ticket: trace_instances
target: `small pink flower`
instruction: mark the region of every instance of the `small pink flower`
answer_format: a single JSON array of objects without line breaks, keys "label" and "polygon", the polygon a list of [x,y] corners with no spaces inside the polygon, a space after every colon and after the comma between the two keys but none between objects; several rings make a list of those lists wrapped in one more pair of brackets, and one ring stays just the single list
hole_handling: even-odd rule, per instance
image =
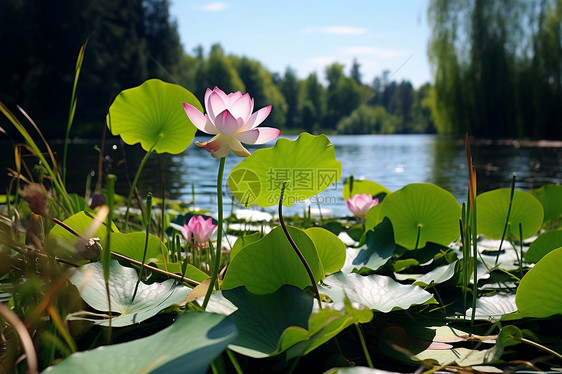
[{"label": "small pink flower", "polygon": [[208,218],[206,221],[202,216],[192,216],[188,223],[184,225],[181,229],[183,235],[189,243],[193,243],[198,248],[207,243],[217,226],[212,223],[212,218]]},{"label": "small pink flower", "polygon": [[271,111],[271,105],[263,108],[252,114],[254,104],[254,100],[250,98],[249,94],[243,94],[239,91],[227,95],[216,86],[213,90],[207,89],[205,96],[205,107],[207,114],[203,114],[196,107],[184,102],[184,109],[191,122],[200,130],[206,133],[216,135],[205,143],[195,142],[198,146],[203,147],[211,153],[212,157],[219,158],[225,157],[231,149],[236,156],[247,157],[251,153],[240,143],[253,144],[262,144],[277,138],[280,134],[280,130],[268,127],[257,129],[256,127],[264,121]]},{"label": "small pink flower", "polygon": [[379,199],[373,199],[372,195],[366,194],[355,194],[352,198],[348,198],[346,201],[348,207],[352,213],[356,216],[361,218],[365,218],[368,212],[371,208],[379,203]]}]

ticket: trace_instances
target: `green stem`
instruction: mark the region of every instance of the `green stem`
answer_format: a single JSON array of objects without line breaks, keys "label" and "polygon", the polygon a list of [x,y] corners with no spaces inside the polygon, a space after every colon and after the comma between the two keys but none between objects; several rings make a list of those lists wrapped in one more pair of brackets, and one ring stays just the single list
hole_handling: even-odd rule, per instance
[{"label": "green stem", "polygon": [[129,210],[130,210],[132,198],[135,189],[141,174],[142,170],[144,167],[147,161],[153,150],[154,146],[145,154],[145,155],[141,161],[138,168],[131,187],[127,200],[127,204],[125,218],[125,227],[128,227]]},{"label": "green stem", "polygon": [[471,215],[471,227],[472,241],[473,253],[472,257],[473,269],[474,272],[473,277],[473,284],[472,307],[472,312],[470,324],[470,336],[472,336],[474,325],[476,309],[477,294],[478,290],[477,267],[478,252],[477,239],[477,205],[476,201],[475,196],[472,196],[473,201]]},{"label": "green stem", "polygon": [[102,261],[104,273],[104,277],[106,292],[108,303],[109,324],[108,329],[107,343],[110,344],[111,340],[112,327],[112,323],[111,300],[109,286],[110,265],[111,257],[111,229],[114,201],[114,196],[116,176],[112,174],[108,174],[106,183],[107,193],[107,203],[109,208],[109,212],[107,218],[107,230],[106,245],[102,252]]},{"label": "green stem", "polygon": [[315,279],[311,269],[304,256],[290,235],[286,226],[283,219],[282,210],[282,204],[284,195],[284,191],[286,186],[286,182],[283,182],[282,190],[281,190],[279,206],[278,211],[280,223],[284,232],[286,237],[298,256],[300,260],[303,264],[307,272],[311,282],[315,296],[318,302],[319,308],[322,309],[321,299]]},{"label": "green stem", "polygon": [[231,362],[235,369],[237,374],[243,374],[243,372],[234,354],[231,350],[227,348],[226,351],[227,354]]},{"label": "green stem", "polygon": [[[519,258],[519,268],[520,276],[522,279],[523,275],[523,241],[522,224],[523,223],[519,222],[519,226],[520,242],[520,256],[518,256]],[[514,248],[517,254],[517,251],[514,246]]]},{"label": "green stem", "polygon": [[226,156],[220,159],[219,169],[217,179],[217,193],[218,215],[217,240],[216,251],[212,272],[211,280],[203,302],[202,307],[205,310],[217,280],[220,264],[222,243],[223,221],[223,206],[222,185],[225,162]]},{"label": "green stem", "polygon": [[551,349],[540,344],[525,338],[518,339],[522,342],[530,345],[537,348],[549,353],[557,358],[562,360],[562,355],[559,353]]},{"label": "green stem", "polygon": [[146,259],[149,237],[150,225],[151,217],[152,195],[151,193],[148,193],[146,201],[147,214],[146,225],[146,230],[145,243],[142,261],[141,264],[142,264],[139,273],[132,298],[131,303],[133,302],[137,293],[139,284],[140,284],[142,277],[144,266]]},{"label": "green stem", "polygon": [[509,223],[509,219],[512,207],[514,193],[515,187],[515,183],[516,177],[515,172],[512,177],[511,190],[510,194],[510,198],[507,215],[502,236],[496,257],[495,264],[497,267],[499,257],[506,234]]},{"label": "green stem", "polygon": [[370,357],[366,344],[364,337],[359,325],[355,324],[356,329],[358,333],[360,341],[365,357],[370,368],[374,368],[374,366]]}]

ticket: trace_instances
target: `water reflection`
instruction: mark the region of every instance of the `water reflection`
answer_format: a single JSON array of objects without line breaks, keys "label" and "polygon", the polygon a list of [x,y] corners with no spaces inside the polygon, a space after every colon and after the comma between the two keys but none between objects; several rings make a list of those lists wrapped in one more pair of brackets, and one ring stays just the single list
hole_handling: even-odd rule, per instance
[{"label": "water reflection", "polygon": [[[453,193],[459,201],[466,200],[467,189],[466,185],[467,175],[464,141],[447,137],[431,135],[339,135],[329,137],[335,148],[336,157],[343,165],[342,180],[321,194],[317,201],[322,203],[322,208],[338,215],[348,214],[342,195],[343,179],[353,174],[356,179],[362,178],[374,181],[394,191],[410,183],[434,183]],[[477,171],[479,192],[501,187],[509,187],[512,173],[517,172],[517,188],[525,190],[539,187],[547,183],[562,183],[562,145],[549,143],[473,141],[472,152]],[[139,188],[143,197],[149,190],[156,196],[161,196],[162,186],[167,193],[167,198],[190,201],[194,198],[197,206],[216,211],[216,175],[218,168],[218,160],[213,158],[204,150],[192,144],[184,153],[177,155],[164,154],[151,156],[139,181]],[[105,146],[103,167],[104,173],[110,172],[118,175],[117,192],[126,195],[137,168],[145,153],[139,146],[132,147],[110,144]],[[72,192],[84,193],[88,174],[94,175],[91,185],[95,185],[99,153],[94,144],[72,144],[69,150],[68,184]],[[0,150],[4,168],[13,166],[12,147],[6,144]],[[241,159],[232,155],[227,156],[225,175],[225,187],[228,173]],[[307,203],[296,203],[287,213],[300,213],[308,207]],[[4,172],[0,177],[0,187],[5,190],[9,180]],[[270,145],[249,147],[251,152],[260,147],[269,147]],[[316,209],[316,200],[307,202]],[[195,140],[203,141],[208,137],[202,137]]]}]

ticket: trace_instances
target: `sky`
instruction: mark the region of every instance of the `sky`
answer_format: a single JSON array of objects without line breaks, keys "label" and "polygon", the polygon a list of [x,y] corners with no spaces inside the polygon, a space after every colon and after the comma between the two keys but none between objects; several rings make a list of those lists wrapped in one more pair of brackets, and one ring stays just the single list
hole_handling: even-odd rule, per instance
[{"label": "sky", "polygon": [[371,84],[375,76],[381,76],[384,70],[389,70],[396,81],[409,80],[416,88],[427,82],[432,81],[427,52],[430,30],[427,19],[428,0],[252,0],[171,0],[170,12],[172,19],[176,21],[181,40],[186,52],[193,55],[193,49],[201,44],[206,54],[213,44],[220,43],[226,53],[258,60],[270,71],[283,74],[290,65],[301,79],[316,71],[321,79],[325,79],[325,67],[335,62],[345,65],[344,71],[349,74],[354,58],[359,62],[363,83]]}]

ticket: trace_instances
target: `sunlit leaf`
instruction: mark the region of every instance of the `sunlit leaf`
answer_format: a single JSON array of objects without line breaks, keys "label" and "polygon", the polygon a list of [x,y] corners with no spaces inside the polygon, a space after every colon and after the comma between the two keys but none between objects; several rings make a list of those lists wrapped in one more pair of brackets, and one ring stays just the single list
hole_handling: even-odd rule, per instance
[{"label": "sunlit leaf", "polygon": [[[304,266],[283,232],[282,227],[277,227],[261,239],[244,247],[232,260],[226,272],[222,285],[224,289],[232,289],[244,285],[250,292],[260,294],[272,293],[284,284],[289,284],[304,289],[312,284]],[[304,231],[293,227],[288,227],[288,231],[310,266],[315,279],[320,282],[324,277],[324,270],[313,242]]]},{"label": "sunlit leaf", "polygon": [[[484,235],[490,239],[501,239],[504,231],[509,205],[511,190],[506,188],[489,191],[478,195],[476,200],[477,204],[477,213],[478,233]],[[529,193],[523,191],[515,190],[509,220],[508,229],[506,233],[506,238],[512,236],[516,238],[520,238],[519,228],[519,224],[521,224],[523,239],[529,238],[539,230],[543,222],[544,213],[541,203]]]},{"label": "sunlit leaf", "polygon": [[562,267],[562,247],[552,251],[544,256],[534,267],[529,270],[521,280],[516,293],[516,303],[518,311],[518,315],[522,317],[546,317],[558,314],[562,314],[562,294],[560,291],[562,288],[562,279],[559,272]]},{"label": "sunlit leaf", "polygon": [[447,245],[459,237],[459,220],[461,216],[461,206],[453,195],[440,187],[430,184],[410,184],[387,196],[381,204],[379,219],[388,217],[392,223],[394,231],[396,243],[408,249],[421,248],[429,241],[439,244]]},{"label": "sunlit leaf", "polygon": [[318,254],[326,275],[334,273],[340,270],[345,263],[346,253],[346,246],[336,235],[325,229],[317,227],[305,229],[305,232],[312,240],[317,250]]},{"label": "sunlit leaf", "polygon": [[432,294],[422,289],[421,287],[412,285],[403,285],[386,276],[380,275],[375,275],[363,276],[356,273],[346,274],[339,272],[329,276],[323,281],[323,285],[319,287],[319,291],[327,295],[335,302],[342,302],[346,296],[352,301],[368,307],[371,309],[383,312],[389,312],[393,310],[407,309],[411,306],[417,304],[423,304],[429,302],[434,302]]},{"label": "sunlit leaf", "polygon": [[88,351],[75,353],[57,365],[48,368],[44,373],[62,374],[67,373],[71,374],[78,373],[88,374],[109,373],[178,373],[203,374],[207,372],[210,364],[236,337],[237,333],[236,326],[224,316],[215,314],[200,312],[190,312],[180,315],[172,325],[150,336],[129,342],[102,347]]},{"label": "sunlit leaf", "polygon": [[[178,284],[172,279],[159,283],[146,284],[141,281],[134,301],[132,297],[138,277],[137,272],[132,268],[124,267],[114,260],[110,264],[109,288],[111,299],[111,312],[119,314],[111,320],[113,327],[125,326],[138,323],[151,317],[169,306],[183,302],[190,290],[189,288]],[[102,263],[94,262],[76,269],[70,280],[77,288],[86,303],[98,311],[107,313],[109,309],[105,283],[104,281]],[[73,319],[87,320],[103,326],[109,326],[109,318],[96,319],[86,316],[84,317],[73,317]]]},{"label": "sunlit leaf", "polygon": [[548,184],[543,186],[532,191],[532,195],[538,199],[542,205],[544,210],[544,221],[547,222],[558,217],[562,214],[562,186],[560,185]]},{"label": "sunlit leaf", "polygon": [[532,242],[528,250],[525,255],[525,262],[530,263],[535,263],[539,261],[548,253],[557,248],[562,247],[562,230],[555,230],[553,231],[545,232]]},{"label": "sunlit leaf", "polygon": [[382,267],[392,256],[395,250],[394,235],[392,225],[389,219],[385,217],[381,223],[375,227],[373,231],[368,231],[366,234],[366,242],[365,247],[360,250],[352,261],[352,265],[361,272],[364,270],[371,270],[375,271]]},{"label": "sunlit leaf", "polygon": [[382,193],[390,195],[391,191],[385,187],[375,182],[367,180],[353,180],[353,189],[350,194],[349,186],[349,182],[345,182],[343,189],[343,196],[345,200],[357,194],[368,194],[374,196]]},{"label": "sunlit leaf", "polygon": [[333,146],[325,135],[314,136],[303,132],[296,140],[292,141],[281,137],[272,148],[259,149],[246,158],[231,170],[228,180],[229,188],[238,201],[248,206],[256,204],[262,207],[266,207],[279,204],[280,196],[283,182],[287,182],[282,205],[289,207],[295,202],[304,200],[321,192],[333,184],[338,182],[341,176],[341,163],[336,160]]},{"label": "sunlit leaf", "polygon": [[124,142],[130,145],[140,143],[143,149],[147,152],[152,149],[158,153],[165,153],[177,154],[182,152],[189,146],[193,139],[197,128],[192,125],[184,111],[183,102],[188,103],[203,111],[202,106],[193,94],[186,89],[178,85],[164,82],[157,79],[149,79],[139,86],[122,91],[115,99],[109,110],[107,117],[107,124],[112,134],[121,136]]}]

